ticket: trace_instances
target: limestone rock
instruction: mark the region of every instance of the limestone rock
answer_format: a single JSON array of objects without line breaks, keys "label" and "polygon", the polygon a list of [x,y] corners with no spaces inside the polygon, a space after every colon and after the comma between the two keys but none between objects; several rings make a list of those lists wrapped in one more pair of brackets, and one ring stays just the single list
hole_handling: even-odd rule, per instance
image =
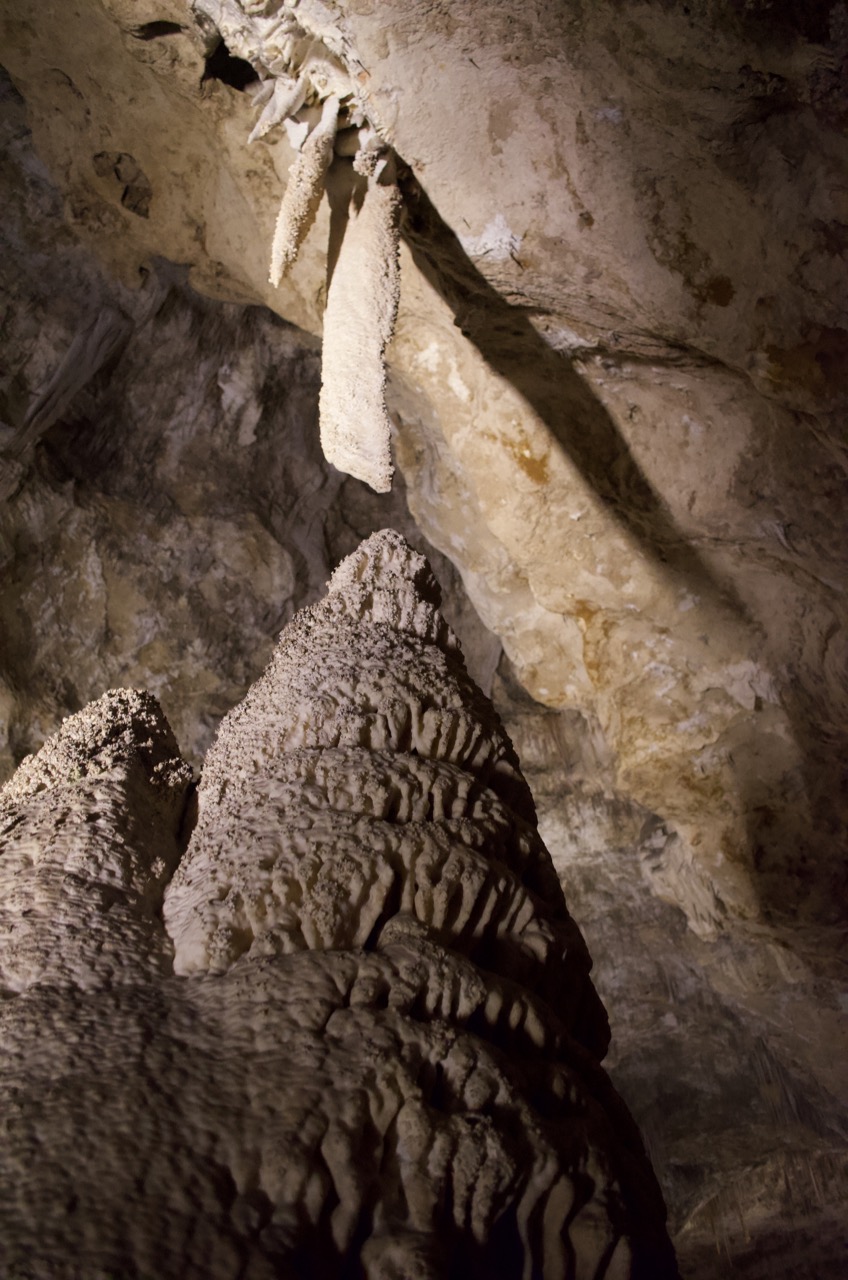
[{"label": "limestone rock", "polygon": [[[718,936],[728,918],[761,919],[783,909],[787,892],[806,919],[829,919],[841,894],[843,723],[844,450],[837,415],[844,396],[842,293],[833,287],[842,233],[829,174],[844,163],[844,99],[838,72],[848,48],[838,5],[803,14],[777,2],[746,9],[728,1],[674,11],[543,3],[518,16],[505,0],[438,11],[424,4],[278,5],[151,8],[112,0],[108,5],[13,7],[4,28],[9,67],[29,103],[36,145],[60,181],[72,225],[130,285],[154,253],[188,265],[193,283],[215,296],[261,301],[311,333],[321,330],[329,220],[324,208],[277,292],[266,281],[267,246],[293,152],[278,129],[246,149],[256,116],[245,90],[261,72],[209,52],[221,32],[267,76],[266,37],[284,60],[320,45],[328,92],[342,73],[375,131],[405,161],[403,235],[410,246],[391,361],[390,402],[414,510],[434,543],[455,558],[481,612],[504,641],[525,683],[542,702],[599,720],[618,760],[618,786],[659,816],[671,835],[661,857],[647,856],[658,889],[704,938]],[[380,463],[370,476],[386,484],[385,423],[380,426]],[[153,192],[141,216],[138,172]],[[450,491],[468,495],[461,507],[439,498]]]},{"label": "limestone rock", "polygon": [[587,1020],[583,1033],[595,1052],[606,1051],[605,1019],[593,1025],[592,996],[583,976],[588,960],[581,939],[560,909],[561,897],[535,830],[535,810],[512,750],[489,705],[469,681],[454,636],[436,608],[437,589],[425,560],[392,531],[371,537],[334,572],[325,601],[299,614],[286,631],[266,673],[224,722],[204,765],[197,830],[168,894],[165,911],[178,973],[226,971],[241,955],[285,954],[304,948],[335,950],[370,945],[396,916],[409,917],[485,968],[519,977]]},{"label": "limestone rock", "polygon": [[[417,523],[458,566],[448,598],[470,618],[476,608],[510,655],[496,682],[501,711],[508,669],[549,709],[536,707],[546,835],[601,964],[597,972],[619,1033],[612,1065],[650,1141],[687,1274],[711,1280],[717,1266],[810,1280],[841,1273],[846,1050],[836,918],[845,902],[845,667],[844,218],[836,174],[844,170],[846,24],[841,3],[538,4],[306,3],[296,7],[347,76],[355,58],[363,110],[402,157],[404,275],[387,385],[397,467],[394,493],[373,497],[323,465],[317,453],[318,335],[325,309],[329,208],[325,203],[278,291],[266,279],[274,221],[301,134],[273,126],[249,147],[270,86],[180,0],[92,0],[74,5],[11,0],[0,8],[2,58],[22,96],[1,80],[3,365],[0,369],[0,450],[8,501],[0,505],[0,757],[4,776],[67,715],[118,683],[154,688],[189,759],[200,762],[222,714],[257,676],[291,610],[315,599],[330,565],[376,527],[413,528],[398,490],[405,474]],[[500,650],[478,627],[489,677]],[[337,145],[349,158],[354,130],[343,130]]]},{"label": "limestone rock", "polygon": [[555,713],[534,703],[504,669],[494,687],[495,702],[519,754],[538,809],[540,829],[595,961],[592,978],[609,1012],[614,1034],[606,1067],[637,1118],[669,1208],[669,1226],[683,1277],[704,1280],[726,1274],[769,1280],[776,1276],[837,1280],[848,1243],[843,1208],[848,1193],[848,1026],[843,1009],[844,963],[836,938],[790,924],[739,926],[716,943],[697,937],[680,910],[659,899],[640,865],[640,847],[656,819],[616,789],[614,768],[601,734],[580,716]]}]

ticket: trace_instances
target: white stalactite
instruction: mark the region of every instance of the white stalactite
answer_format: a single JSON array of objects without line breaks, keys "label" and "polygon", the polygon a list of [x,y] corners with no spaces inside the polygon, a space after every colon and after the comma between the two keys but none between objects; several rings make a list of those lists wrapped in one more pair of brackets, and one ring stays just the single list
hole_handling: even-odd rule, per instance
[{"label": "white stalactite", "polygon": [[326,458],[339,469],[369,484],[377,493],[390,491],[393,473],[390,444],[391,425],[385,401],[385,350],[393,332],[399,297],[399,225],[401,198],[397,185],[370,176],[360,208],[351,200],[348,222],[329,289],[324,319],[320,413],[321,444]]},{"label": "white stalactite", "polygon": [[295,81],[284,75],[268,84],[261,97],[254,100],[265,104],[258,121],[248,137],[249,144],[262,138],[272,129],[298,111],[303,105],[308,87],[307,77],[303,73]]},{"label": "white stalactite", "polygon": [[[254,142],[282,123],[293,145],[301,147],[289,173],[274,232],[269,279],[276,288],[295,259],[318,210],[334,153],[346,164],[355,137],[360,145],[353,168],[368,180],[363,196],[361,183],[350,203],[346,230],[329,287],[324,328],[320,431],[324,455],[339,469],[370,485],[376,492],[389,492],[392,482],[391,425],[385,400],[385,351],[394,329],[399,296],[399,245],[400,191],[388,177],[396,159],[361,92],[361,67],[343,33],[323,6],[305,5],[270,12],[245,0],[199,0],[200,7],[227,39],[228,46],[252,63],[264,81],[254,98],[262,112],[247,141]],[[322,119],[303,140],[315,102],[323,103]],[[336,148],[340,108],[343,114],[343,136]]]},{"label": "white stalactite", "polygon": [[339,99],[333,95],[324,102],[321,120],[307,137],[302,150],[292,165],[275,227],[270,268],[270,282],[276,287],[292,263],[314,219],[324,191],[325,175],[332,158],[338,119]]}]

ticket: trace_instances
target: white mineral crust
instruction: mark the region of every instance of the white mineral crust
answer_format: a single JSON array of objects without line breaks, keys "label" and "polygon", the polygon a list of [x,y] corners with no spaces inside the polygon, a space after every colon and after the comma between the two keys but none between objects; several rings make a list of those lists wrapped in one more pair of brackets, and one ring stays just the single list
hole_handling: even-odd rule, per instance
[{"label": "white mineral crust", "polygon": [[313,222],[323,195],[326,173],[332,159],[339,108],[338,98],[330,97],[324,104],[320,121],[306,139],[291,168],[279,211],[273,240],[269,278],[273,285],[278,286],[283,275],[293,262],[303,241]]}]

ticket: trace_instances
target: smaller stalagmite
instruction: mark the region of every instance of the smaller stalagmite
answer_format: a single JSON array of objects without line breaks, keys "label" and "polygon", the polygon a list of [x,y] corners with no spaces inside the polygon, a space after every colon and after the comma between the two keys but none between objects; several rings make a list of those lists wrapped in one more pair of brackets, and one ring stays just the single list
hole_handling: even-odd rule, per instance
[{"label": "smaller stalagmite", "polygon": [[[547,1280],[676,1277],[659,1191],[632,1121],[598,1064],[608,1040],[606,1017],[589,979],[590,958],[563,900],[514,751],[490,704],[469,679],[427,562],[392,531],[382,531],[338,566],[325,600],[295,617],[265,673],[225,720],[204,768],[194,832],[162,899],[162,885],[174,866],[187,773],[153,699],[114,692],[71,721],[7,787],[4,859],[15,856],[24,887],[33,864],[59,868],[46,878],[50,910],[35,914],[29,951],[51,957],[38,983],[8,976],[1,1015],[7,1084],[1,1101],[10,1136],[0,1151],[0,1174],[12,1193],[0,1210],[5,1272],[94,1280],[154,1273],[165,1280],[361,1277],[380,1280],[543,1276]],[[3,880],[4,907],[16,904],[16,883]],[[0,959],[13,972],[14,935]]]},{"label": "smaller stalagmite", "polygon": [[162,892],[179,859],[178,829],[191,769],[180,758],[176,741],[154,697],[131,690],[113,690],[70,718],[39,752],[27,759],[0,792],[0,993],[16,994],[34,987],[105,987],[171,970],[170,946],[161,925]]}]

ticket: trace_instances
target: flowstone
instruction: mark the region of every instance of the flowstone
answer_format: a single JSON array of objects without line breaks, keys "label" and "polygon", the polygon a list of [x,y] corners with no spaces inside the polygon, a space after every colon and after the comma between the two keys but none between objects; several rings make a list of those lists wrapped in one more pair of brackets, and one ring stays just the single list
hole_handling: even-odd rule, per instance
[{"label": "flowstone", "polygon": [[0,882],[6,920],[27,919],[23,952],[13,925],[0,940],[6,997],[0,1009],[4,1054],[1,1240],[2,1273],[64,1280],[154,1276],[184,1280],[290,1277],[675,1277],[659,1191],[633,1122],[598,1064],[608,1042],[607,1018],[590,982],[587,949],[565,906],[514,751],[491,705],[468,678],[457,642],[438,610],[439,591],[426,561],[391,530],[372,536],[335,571],[325,600],[296,616],[265,673],[223,723],[204,770],[193,834],[174,873],[186,821],[188,774],[154,698],[116,690],[69,721],[2,791],[2,863],[16,872]]}]

